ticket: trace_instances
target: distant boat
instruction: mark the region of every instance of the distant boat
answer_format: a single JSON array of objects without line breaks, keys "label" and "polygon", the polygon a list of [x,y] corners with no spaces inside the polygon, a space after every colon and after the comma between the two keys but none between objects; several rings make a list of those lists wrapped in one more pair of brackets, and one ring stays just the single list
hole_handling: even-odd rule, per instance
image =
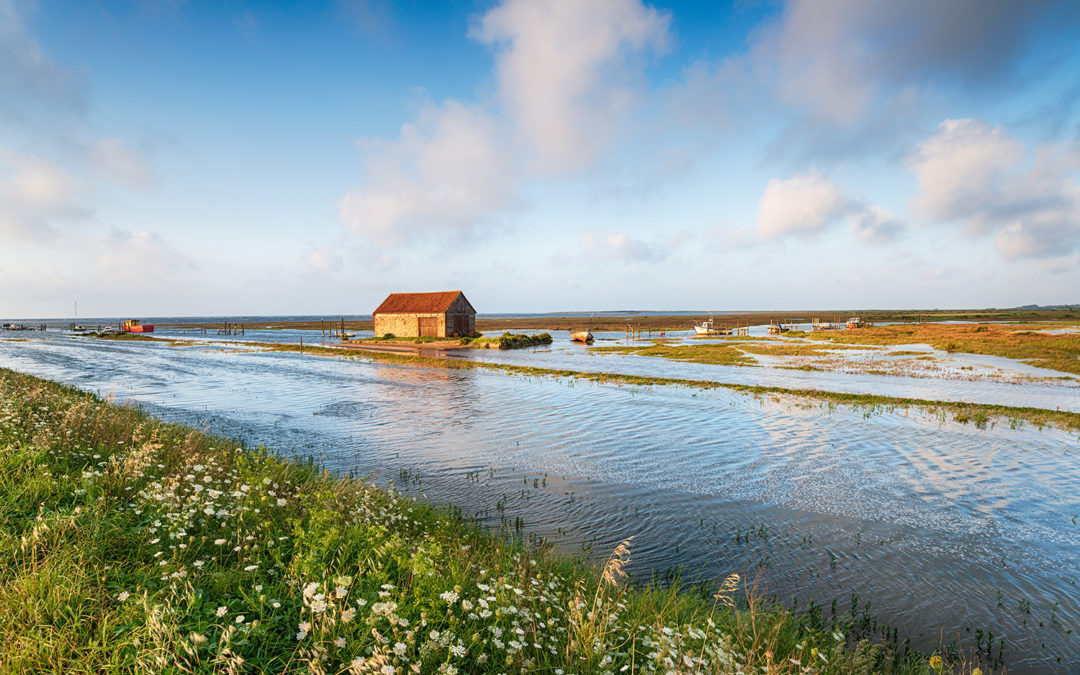
[{"label": "distant boat", "polygon": [[696,334],[700,336],[717,335],[730,335],[733,333],[733,329],[729,328],[722,328],[716,327],[714,322],[711,320],[703,321],[701,324],[693,326]]},{"label": "distant boat", "polygon": [[154,332],[154,324],[149,324],[143,325],[139,320],[133,319],[127,319],[121,325],[120,330],[124,333],[147,333]]},{"label": "distant boat", "polygon": [[846,323],[846,328],[850,330],[851,329],[855,329],[865,327],[866,323],[859,317],[850,317]]},{"label": "distant boat", "polygon": [[594,342],[594,337],[589,330],[584,330],[582,331],[572,332],[570,335],[570,341],[580,342],[588,344]]}]

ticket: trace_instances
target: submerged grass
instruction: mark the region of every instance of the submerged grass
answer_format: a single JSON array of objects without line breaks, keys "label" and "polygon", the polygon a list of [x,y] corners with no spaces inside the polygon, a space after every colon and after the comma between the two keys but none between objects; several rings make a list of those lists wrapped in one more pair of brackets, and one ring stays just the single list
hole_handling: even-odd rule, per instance
[{"label": "submerged grass", "polygon": [[899,324],[848,330],[815,332],[810,335],[812,339],[835,341],[851,344],[879,345],[927,344],[945,351],[1000,356],[1018,360],[1031,365],[1080,375],[1080,334],[1050,334],[1033,330],[1028,326],[1009,324],[927,324]]},{"label": "submerged grass", "polygon": [[[736,575],[705,593],[678,584],[629,586],[621,574],[633,543],[625,540],[599,570],[485,531],[456,511],[416,502],[362,480],[332,476],[308,461],[285,460],[182,425],[162,423],[132,407],[114,405],[75,389],[0,368],[0,672],[129,673],[153,672],[422,673],[540,672],[545,673],[683,672],[722,673],[924,673],[941,663],[893,642],[873,643],[859,635],[857,625],[784,610],[745,592]],[[974,661],[943,665],[946,672],[973,672]]]},{"label": "submerged grass", "polygon": [[[579,379],[593,382],[633,386],[674,386],[704,389],[726,389],[754,395],[782,395],[874,410],[920,408],[932,413],[945,413],[964,423],[976,420],[1003,421],[1014,427],[1027,423],[1040,427],[1048,426],[1070,431],[1080,431],[1080,413],[1024,406],[1012,406],[840,392],[814,389],[768,386],[676,378],[661,378],[618,373],[592,372],[556,369],[408,354],[355,351],[344,353],[340,349],[321,347],[305,347],[302,352],[325,356],[350,357],[409,366],[455,370],[480,369],[529,376]],[[247,343],[271,351],[300,352],[299,346],[284,344]]]}]

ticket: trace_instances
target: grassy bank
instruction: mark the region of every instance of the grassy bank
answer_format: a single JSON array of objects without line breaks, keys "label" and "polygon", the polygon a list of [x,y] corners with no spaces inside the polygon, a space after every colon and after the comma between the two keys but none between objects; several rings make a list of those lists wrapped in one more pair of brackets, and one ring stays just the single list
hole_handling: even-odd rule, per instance
[{"label": "grassy bank", "polygon": [[984,324],[901,324],[849,330],[815,332],[808,336],[814,339],[834,341],[851,344],[878,345],[928,344],[943,351],[1000,356],[1015,359],[1034,366],[1080,375],[1080,334],[1048,334],[1013,324]]},{"label": "grassy bank", "polygon": [[[308,462],[283,460],[180,425],[162,423],[133,408],[113,405],[78,390],[0,369],[0,672],[302,672],[325,673],[492,672],[609,673],[614,672],[927,673],[936,662],[905,648],[896,637],[879,644],[866,639],[877,628],[855,612],[794,614],[747,595],[734,575],[718,587],[628,586],[621,571],[635,544],[629,539],[597,570],[480,529],[457,512],[411,501],[362,480],[330,476]],[[970,661],[944,664],[948,672],[972,672]]]}]

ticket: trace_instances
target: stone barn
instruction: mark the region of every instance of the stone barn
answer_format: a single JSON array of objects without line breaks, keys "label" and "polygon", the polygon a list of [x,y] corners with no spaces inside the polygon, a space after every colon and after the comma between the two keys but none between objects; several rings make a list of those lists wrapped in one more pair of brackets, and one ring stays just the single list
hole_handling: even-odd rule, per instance
[{"label": "stone barn", "polygon": [[475,330],[476,311],[461,291],[423,293],[392,293],[373,312],[374,333],[377,338],[390,333],[397,337],[452,337],[472,334]]}]

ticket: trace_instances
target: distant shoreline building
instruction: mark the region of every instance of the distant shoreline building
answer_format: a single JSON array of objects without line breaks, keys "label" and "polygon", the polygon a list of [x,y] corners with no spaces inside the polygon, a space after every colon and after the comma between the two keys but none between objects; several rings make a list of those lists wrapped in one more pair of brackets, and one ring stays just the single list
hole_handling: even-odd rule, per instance
[{"label": "distant shoreline building", "polygon": [[475,332],[476,311],[461,291],[447,291],[424,293],[391,293],[373,312],[374,336],[379,337],[389,334],[399,337],[448,337],[469,335]]}]

